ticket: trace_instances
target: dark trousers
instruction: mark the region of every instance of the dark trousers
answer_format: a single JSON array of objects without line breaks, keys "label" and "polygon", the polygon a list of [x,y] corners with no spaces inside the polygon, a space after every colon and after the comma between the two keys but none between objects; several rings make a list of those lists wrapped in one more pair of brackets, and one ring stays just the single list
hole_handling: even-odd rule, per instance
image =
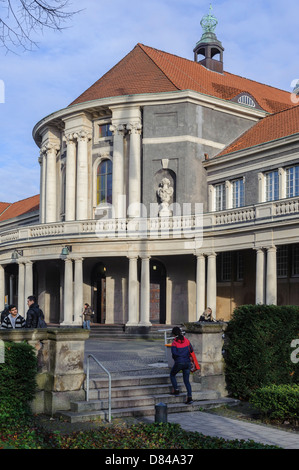
[{"label": "dark trousers", "polygon": [[187,390],[187,394],[190,398],[192,395],[192,391],[189,379],[191,367],[191,363],[189,362],[187,363],[175,363],[172,368],[170,373],[170,377],[173,388],[176,390],[178,389],[177,385],[176,374],[180,371],[182,371],[183,375],[183,379],[185,386]]}]

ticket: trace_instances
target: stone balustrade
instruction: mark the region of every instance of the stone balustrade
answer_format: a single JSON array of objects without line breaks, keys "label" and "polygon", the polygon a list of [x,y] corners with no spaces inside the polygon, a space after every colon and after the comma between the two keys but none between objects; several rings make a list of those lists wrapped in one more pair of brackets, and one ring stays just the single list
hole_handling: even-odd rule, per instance
[{"label": "stone balustrade", "polygon": [[66,239],[70,236],[86,237],[95,236],[99,238],[114,238],[118,239],[125,238],[196,238],[203,229],[217,231],[230,227],[235,228],[241,226],[249,229],[253,226],[267,224],[272,221],[276,224],[298,217],[299,209],[299,197],[258,204],[253,206],[243,207],[216,212],[205,213],[199,216],[195,215],[145,218],[104,218],[95,220],[60,222],[27,226],[2,232],[0,238],[1,245],[38,239],[42,238],[46,239],[51,238]]}]

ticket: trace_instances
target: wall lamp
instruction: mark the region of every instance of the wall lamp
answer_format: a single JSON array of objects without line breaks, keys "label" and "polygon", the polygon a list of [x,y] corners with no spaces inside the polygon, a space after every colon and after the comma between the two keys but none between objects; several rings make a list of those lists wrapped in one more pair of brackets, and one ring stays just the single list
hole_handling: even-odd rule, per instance
[{"label": "wall lamp", "polygon": [[72,246],[68,245],[69,246],[65,246],[62,248],[61,255],[64,256],[68,256],[71,251],[72,251]]},{"label": "wall lamp", "polygon": [[15,249],[12,253],[11,255],[11,259],[12,259],[16,260],[17,259],[21,256],[23,256],[23,250],[19,250]]}]

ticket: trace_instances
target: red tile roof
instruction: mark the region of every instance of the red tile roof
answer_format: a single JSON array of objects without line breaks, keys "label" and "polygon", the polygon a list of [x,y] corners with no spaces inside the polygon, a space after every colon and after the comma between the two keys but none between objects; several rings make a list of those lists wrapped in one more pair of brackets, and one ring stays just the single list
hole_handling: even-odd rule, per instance
[{"label": "red tile roof", "polygon": [[249,93],[257,102],[260,107],[270,113],[277,112],[292,106],[290,93],[270,86],[259,83],[225,71],[221,74],[209,70],[197,62],[185,59],[138,43],[132,51],[74,101],[70,104],[75,104],[102,98],[125,95],[145,93],[167,92],[178,90],[193,90],[208,95],[226,100],[230,100],[244,92]]},{"label": "red tile roof", "polygon": [[296,134],[299,134],[299,105],[266,117],[264,118],[230,144],[221,152],[216,156],[220,156],[252,147],[268,142],[289,136]]},{"label": "red tile roof", "polygon": [[0,222],[19,216],[24,215],[30,212],[37,211],[39,208],[39,202],[40,196],[36,195],[11,204],[7,203],[0,203]]}]

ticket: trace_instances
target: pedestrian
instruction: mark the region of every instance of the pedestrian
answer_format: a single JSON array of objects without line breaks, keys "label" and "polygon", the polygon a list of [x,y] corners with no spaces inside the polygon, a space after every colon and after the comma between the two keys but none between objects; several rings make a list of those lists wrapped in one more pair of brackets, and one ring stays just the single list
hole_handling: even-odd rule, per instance
[{"label": "pedestrian", "polygon": [[24,318],[19,314],[18,315],[17,307],[14,305],[9,305],[8,308],[9,314],[6,316],[1,324],[1,329],[14,329],[25,328],[26,322]]},{"label": "pedestrian", "polygon": [[8,305],[5,305],[5,307],[3,311],[1,313],[1,317],[0,324],[2,323],[5,317],[9,314]]},{"label": "pedestrian", "polygon": [[46,327],[46,323],[44,321],[44,315],[42,311],[37,303],[37,299],[34,295],[30,295],[27,299],[28,310],[26,316],[26,328],[35,328]]},{"label": "pedestrian", "polygon": [[90,307],[88,303],[85,303],[84,306],[83,313],[82,311],[83,319],[83,328],[86,329],[90,330],[90,322],[93,316],[93,312],[91,307]]},{"label": "pedestrian", "polygon": [[193,404],[192,395],[192,391],[189,379],[191,367],[190,353],[193,352],[193,348],[189,340],[185,338],[180,328],[175,326],[172,331],[172,335],[175,337],[172,343],[171,348],[172,356],[174,360],[174,364],[172,368],[170,373],[170,377],[173,388],[173,394],[178,396],[180,392],[179,392],[177,384],[176,375],[181,370],[183,374],[183,379],[187,392],[187,399],[185,404]]},{"label": "pedestrian", "polygon": [[207,322],[213,322],[214,320],[212,314],[212,309],[209,307],[207,307],[207,308],[200,317],[199,320],[200,323],[202,321]]}]

